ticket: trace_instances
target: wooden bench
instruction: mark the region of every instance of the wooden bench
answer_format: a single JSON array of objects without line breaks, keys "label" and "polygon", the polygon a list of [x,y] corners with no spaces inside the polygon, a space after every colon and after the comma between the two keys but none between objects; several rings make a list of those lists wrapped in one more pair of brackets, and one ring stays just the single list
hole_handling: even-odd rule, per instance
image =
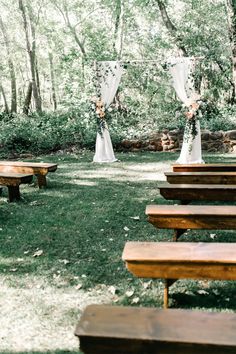
[{"label": "wooden bench", "polygon": [[46,176],[48,172],[52,172],[56,171],[57,167],[57,164],[45,163],[22,162],[20,161],[0,161],[0,172],[7,173],[11,172],[12,173],[16,173],[31,174],[36,175],[38,183],[39,188],[45,187],[47,183],[46,182]]},{"label": "wooden bench", "polygon": [[123,252],[122,258],[126,263],[127,269],[136,276],[142,278],[158,278],[165,279],[164,302],[164,307],[168,308],[168,297],[169,287],[178,279],[188,278],[195,279],[231,280],[236,280],[236,243],[191,243],[183,242],[179,243],[161,242],[127,242]]},{"label": "wooden bench", "polygon": [[208,206],[204,205],[148,205],[146,208],[146,214],[148,217],[148,221],[153,224],[157,228],[170,229],[174,229],[174,238],[175,242],[187,229],[211,229],[232,230],[236,229],[236,206],[217,205],[212,205]]},{"label": "wooden bench", "polygon": [[6,186],[8,189],[8,194],[9,202],[13,202],[15,200],[19,200],[20,198],[20,193],[19,186],[20,184],[31,183],[33,176],[32,174],[23,174],[17,173],[19,174],[13,173],[1,173],[0,171],[0,185],[2,186]]},{"label": "wooden bench", "polygon": [[233,164],[227,163],[207,163],[205,164],[173,164],[172,166],[173,172],[236,172],[236,164],[232,163]]},{"label": "wooden bench", "polygon": [[232,313],[211,313],[196,311],[173,309],[166,310],[151,308],[145,308],[114,306],[95,305],[90,305],[84,311],[75,331],[75,335],[79,337],[81,351],[86,354],[197,354],[229,354],[236,353],[236,314]]},{"label": "wooden bench", "polygon": [[236,172],[167,172],[163,173],[165,174],[167,181],[168,182],[172,184],[233,184],[231,185],[236,184]]},{"label": "wooden bench", "polygon": [[219,184],[221,185],[209,184],[175,184],[165,183],[158,187],[162,196],[167,200],[179,200],[183,204],[189,204],[192,200],[203,201],[236,201],[236,185],[227,185]]}]

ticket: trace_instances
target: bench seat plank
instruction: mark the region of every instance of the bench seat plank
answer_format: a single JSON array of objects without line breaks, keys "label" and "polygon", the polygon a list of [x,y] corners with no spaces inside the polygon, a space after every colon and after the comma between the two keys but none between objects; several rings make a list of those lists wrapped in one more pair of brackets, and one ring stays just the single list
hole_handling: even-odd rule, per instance
[{"label": "bench seat plank", "polygon": [[236,164],[232,163],[208,163],[204,164],[172,164],[173,173],[174,172],[222,172],[236,172]]},{"label": "bench seat plank", "polygon": [[1,173],[0,171],[0,185],[2,186],[6,186],[8,189],[8,196],[9,202],[13,202],[15,200],[19,200],[20,198],[19,184],[31,183],[33,176],[32,174],[9,173]]},{"label": "bench seat plank", "polygon": [[232,184],[232,185],[236,184],[236,172],[165,172],[166,179],[168,183],[175,184]]},{"label": "bench seat plank", "polygon": [[46,186],[46,175],[50,172],[55,172],[57,168],[57,164],[47,163],[21,162],[23,161],[0,161],[0,173],[2,172],[11,173],[9,172],[16,173],[20,173],[31,174],[36,175],[36,176],[38,180],[38,184],[40,188]]},{"label": "bench seat plank", "polygon": [[152,354],[203,354],[236,353],[236,314],[230,313],[211,313],[196,311],[172,309],[167,311],[153,308],[145,308],[114,306],[96,305],[90,305],[85,310],[75,330],[75,335],[79,337],[80,343],[80,349],[87,354],[125,354],[141,354],[145,353]]},{"label": "bench seat plank", "polygon": [[192,243],[146,242],[127,242],[124,249],[122,257],[126,264],[127,269],[136,276],[142,278],[159,278],[166,279],[165,285],[164,302],[164,306],[168,308],[168,289],[171,284],[167,282],[173,279],[202,279],[225,280],[236,280],[236,243]]},{"label": "bench seat plank", "polygon": [[184,203],[185,202],[187,203],[193,200],[204,201],[236,201],[236,185],[212,184],[175,184],[165,183],[158,187],[162,196],[167,200],[179,200]]},{"label": "bench seat plank", "polygon": [[225,230],[236,229],[236,206],[220,205],[209,205],[211,206],[203,205],[148,205],[146,208],[146,214],[148,217],[148,221],[152,224],[157,228],[180,230],[186,231],[188,229],[209,229],[213,230],[218,229]]}]

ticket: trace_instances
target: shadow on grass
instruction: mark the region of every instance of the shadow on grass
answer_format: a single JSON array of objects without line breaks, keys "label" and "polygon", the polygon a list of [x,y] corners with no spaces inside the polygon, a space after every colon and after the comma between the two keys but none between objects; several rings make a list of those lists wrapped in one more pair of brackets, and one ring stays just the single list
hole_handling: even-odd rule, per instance
[{"label": "shadow on grass", "polygon": [[[133,278],[126,270],[121,258],[122,252],[126,241],[160,241],[173,239],[171,230],[158,230],[148,223],[145,214],[146,204],[173,204],[173,201],[166,201],[160,197],[157,187],[159,182],[156,178],[148,180],[143,179],[141,163],[145,169],[145,163],[154,163],[158,166],[159,162],[169,164],[177,159],[177,154],[137,153],[139,154],[119,154],[118,158],[122,159],[122,163],[112,164],[93,164],[87,162],[93,154],[89,154],[82,158],[67,156],[62,157],[57,162],[57,156],[51,157],[51,161],[59,164],[58,171],[52,174],[48,174],[48,188],[43,190],[26,186],[22,190],[22,195],[26,197],[24,203],[6,203],[1,206],[0,225],[1,248],[0,253],[0,273],[10,277],[22,277],[27,273],[44,277],[54,284],[55,275],[60,274],[65,281],[66,286],[72,286],[79,281],[84,287],[93,287],[97,284],[115,285],[119,287],[130,279],[132,284]],[[191,232],[179,240],[214,242],[208,235],[212,231]],[[235,242],[235,233],[225,231],[217,231],[217,242]],[[44,251],[40,256],[34,256],[38,250]],[[223,158],[217,155],[213,161],[218,161]],[[127,172],[133,164],[134,168]],[[145,174],[150,173],[146,169]]]},{"label": "shadow on grass", "polygon": [[191,294],[179,293],[175,293],[171,294],[171,298],[175,301],[173,307],[190,308],[203,308],[210,309],[214,308],[219,310],[230,309],[236,311],[236,285],[229,286],[228,284],[224,282],[224,287],[217,287],[213,290],[208,288],[207,291],[202,290],[200,286],[198,291],[195,291]]}]

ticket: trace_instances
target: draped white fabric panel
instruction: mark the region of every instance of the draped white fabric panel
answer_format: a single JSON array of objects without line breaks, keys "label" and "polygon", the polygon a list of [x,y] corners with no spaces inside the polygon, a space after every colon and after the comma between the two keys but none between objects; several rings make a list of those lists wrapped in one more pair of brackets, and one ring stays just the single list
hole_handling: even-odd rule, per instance
[{"label": "draped white fabric panel", "polygon": [[[188,136],[188,141],[185,141],[185,137],[183,138],[183,142],[180,155],[176,162],[180,164],[204,163],[203,158],[202,160],[201,144],[201,140],[200,123],[198,119],[196,122],[197,135],[193,138]],[[187,134],[186,131],[185,134]]]},{"label": "draped white fabric panel", "polygon": [[[116,93],[120,82],[123,71],[123,67],[119,62],[113,61],[105,61],[103,62],[99,62],[98,67],[100,96],[102,101],[107,109],[114,99]],[[112,162],[117,161],[114,154],[112,143],[110,137],[109,130],[106,124],[106,128],[102,128],[102,135],[97,133],[95,153],[93,160],[95,162]]]},{"label": "draped white fabric panel", "polygon": [[[169,61],[169,69],[172,79],[172,84],[175,90],[178,97],[183,103],[187,107],[200,98],[195,91],[194,87],[193,82],[192,74],[194,70],[194,61],[190,58],[185,58],[180,57],[178,58],[171,58]],[[181,151],[180,156],[177,161],[177,163],[185,164],[190,163],[205,163],[202,159],[201,144],[201,138],[200,123],[198,119],[196,124],[197,132],[197,136],[190,138],[187,135],[188,130],[186,126],[184,136],[183,143]]]}]

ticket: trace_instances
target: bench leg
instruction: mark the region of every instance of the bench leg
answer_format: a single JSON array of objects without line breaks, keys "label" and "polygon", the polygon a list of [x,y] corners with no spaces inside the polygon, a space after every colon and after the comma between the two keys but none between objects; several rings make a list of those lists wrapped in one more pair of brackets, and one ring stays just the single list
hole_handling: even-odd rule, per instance
[{"label": "bench leg", "polygon": [[20,200],[20,195],[19,186],[8,186],[8,194],[9,202],[13,202],[15,200]]},{"label": "bench leg", "polygon": [[46,180],[46,176],[44,175],[37,175],[38,184],[39,188],[41,188],[46,187],[47,183]]},{"label": "bench leg", "polygon": [[174,229],[174,232],[173,241],[176,241],[174,242],[178,241],[178,239],[183,233],[187,231],[186,229]]},{"label": "bench leg", "polygon": [[164,309],[167,309],[168,307],[169,291],[169,287],[174,283],[175,283],[176,279],[164,279],[164,303],[163,305]]}]

